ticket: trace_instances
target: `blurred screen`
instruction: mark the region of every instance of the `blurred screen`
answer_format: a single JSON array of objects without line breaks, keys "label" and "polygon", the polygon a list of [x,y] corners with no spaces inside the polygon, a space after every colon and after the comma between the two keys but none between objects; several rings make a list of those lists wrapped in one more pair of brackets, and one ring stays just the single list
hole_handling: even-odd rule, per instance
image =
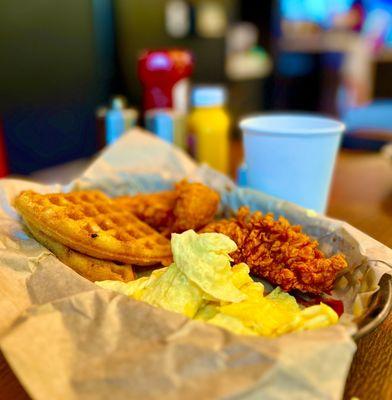
[{"label": "blurred screen", "polygon": [[347,29],[354,29],[359,31],[364,36],[371,39],[378,47],[387,46],[392,46],[392,0],[280,0],[280,13],[283,20],[295,22],[308,22],[316,24],[322,28],[328,29],[336,26],[337,21],[336,17],[346,15],[355,9],[357,10],[359,19],[358,23],[351,27],[346,26]]},{"label": "blurred screen", "polygon": [[282,18],[293,21],[304,21],[313,22],[323,27],[328,28],[332,23],[334,16],[344,13],[350,10],[354,0],[281,0],[280,5]]},{"label": "blurred screen", "polygon": [[392,46],[392,0],[366,0],[364,4],[366,12],[366,16],[362,32],[365,36],[370,37],[380,46]]}]

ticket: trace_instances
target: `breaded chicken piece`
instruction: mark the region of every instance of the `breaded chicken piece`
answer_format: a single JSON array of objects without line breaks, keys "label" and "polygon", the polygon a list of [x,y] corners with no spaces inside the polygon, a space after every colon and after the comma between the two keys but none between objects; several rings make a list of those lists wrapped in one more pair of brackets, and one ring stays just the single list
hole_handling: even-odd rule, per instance
[{"label": "breaded chicken piece", "polygon": [[217,192],[211,189],[205,185],[200,183],[190,183],[183,180],[177,184],[175,188],[176,198],[175,206],[173,211],[174,217],[173,232],[182,232],[189,229],[197,230],[212,221],[218,209],[220,198]]},{"label": "breaded chicken piece", "polygon": [[236,264],[243,262],[248,264],[252,275],[264,278],[286,291],[296,290],[314,294],[327,293],[331,291],[338,272],[347,267],[347,263],[345,258],[341,253],[328,258],[317,248],[319,243],[303,233],[300,226],[293,226],[282,216],[276,222],[271,213],[263,216],[261,212],[250,213],[248,207],[241,207],[234,218],[212,222],[204,228],[201,232],[215,232],[222,233],[230,237],[237,244],[238,248],[231,256]]},{"label": "breaded chicken piece", "polygon": [[158,193],[146,194],[139,194],[132,196],[127,195],[118,197],[114,199],[117,204],[133,212],[140,219],[155,229],[162,233],[168,232],[168,228],[173,226],[174,222],[174,216],[173,212],[176,203],[177,195],[175,191],[163,191]]},{"label": "breaded chicken piece", "polygon": [[198,230],[207,224],[212,221],[217,211],[220,199],[218,193],[201,183],[190,183],[184,180],[176,184],[174,190],[148,194],[140,194],[133,196],[122,196],[114,199],[117,203],[133,212],[136,216],[149,225],[163,234],[168,235],[174,232],[179,233],[189,229]]}]

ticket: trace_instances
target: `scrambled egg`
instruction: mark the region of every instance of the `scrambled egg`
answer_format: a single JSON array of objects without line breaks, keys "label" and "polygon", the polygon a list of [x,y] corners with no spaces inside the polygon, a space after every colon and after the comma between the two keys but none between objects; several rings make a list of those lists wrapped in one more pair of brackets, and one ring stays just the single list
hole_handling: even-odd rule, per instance
[{"label": "scrambled egg", "polygon": [[290,332],[324,327],[337,323],[338,316],[333,309],[323,303],[307,308],[301,309],[294,297],[278,288],[265,296],[263,283],[253,281],[249,274],[249,267],[243,263],[231,267],[229,254],[236,249],[236,244],[227,236],[216,233],[198,234],[190,230],[180,234],[173,234],[171,240],[174,262],[169,267],[156,270],[149,277],[145,277],[126,283],[118,281],[105,281],[95,282],[101,287],[115,291],[164,309],[182,314],[190,318],[205,321],[239,334],[273,337]]}]

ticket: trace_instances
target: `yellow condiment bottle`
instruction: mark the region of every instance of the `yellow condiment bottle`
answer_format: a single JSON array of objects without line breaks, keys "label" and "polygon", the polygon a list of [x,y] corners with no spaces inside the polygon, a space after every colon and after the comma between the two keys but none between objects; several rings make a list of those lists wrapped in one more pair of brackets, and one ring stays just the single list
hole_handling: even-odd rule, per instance
[{"label": "yellow condiment bottle", "polygon": [[225,102],[225,91],[223,87],[211,86],[200,86],[193,89],[192,98],[193,110],[189,116],[190,144],[190,150],[198,162],[206,163],[211,167],[223,173],[227,173],[229,165],[229,142],[230,118],[224,106]]}]

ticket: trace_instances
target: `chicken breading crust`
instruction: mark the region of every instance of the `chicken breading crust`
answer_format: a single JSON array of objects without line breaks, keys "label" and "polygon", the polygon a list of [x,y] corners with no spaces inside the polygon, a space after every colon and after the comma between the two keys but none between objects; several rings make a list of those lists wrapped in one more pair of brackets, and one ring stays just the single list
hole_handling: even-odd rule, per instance
[{"label": "chicken breading crust", "polygon": [[238,249],[231,255],[235,263],[244,262],[248,264],[252,275],[264,278],[286,291],[297,290],[304,292],[317,294],[330,292],[332,288],[338,272],[347,267],[347,263],[345,258],[341,253],[328,258],[318,248],[318,242],[303,233],[300,226],[292,226],[287,219],[281,216],[275,221],[272,213],[264,215],[260,212],[251,213],[247,207],[241,207],[236,216],[230,219],[215,221],[207,225],[202,231],[223,233],[236,242]]}]

